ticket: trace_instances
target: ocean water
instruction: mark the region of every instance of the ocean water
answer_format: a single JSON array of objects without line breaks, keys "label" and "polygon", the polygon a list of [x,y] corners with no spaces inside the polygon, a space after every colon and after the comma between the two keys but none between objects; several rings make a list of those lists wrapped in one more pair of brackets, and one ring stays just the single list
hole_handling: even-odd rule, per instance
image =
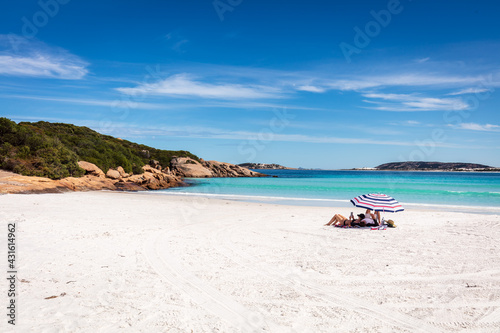
[{"label": "ocean water", "polygon": [[380,171],[361,171],[285,170],[256,170],[275,177],[257,178],[223,178],[187,179],[191,186],[187,187],[163,190],[165,194],[170,193],[200,195],[231,198],[253,201],[271,200],[293,202],[301,204],[343,206],[356,196],[369,193],[383,193],[393,197],[405,206],[454,207],[480,207],[500,210],[500,173],[466,172],[402,172]]}]

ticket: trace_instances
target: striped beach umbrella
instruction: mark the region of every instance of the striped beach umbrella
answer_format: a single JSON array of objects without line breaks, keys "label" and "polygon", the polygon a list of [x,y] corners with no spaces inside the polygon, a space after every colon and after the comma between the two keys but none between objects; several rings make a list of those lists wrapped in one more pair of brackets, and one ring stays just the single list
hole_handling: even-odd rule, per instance
[{"label": "striped beach umbrella", "polygon": [[366,194],[354,198],[350,201],[354,206],[362,208],[369,209],[374,211],[389,212],[397,212],[405,210],[395,199],[387,195],[383,194]]}]

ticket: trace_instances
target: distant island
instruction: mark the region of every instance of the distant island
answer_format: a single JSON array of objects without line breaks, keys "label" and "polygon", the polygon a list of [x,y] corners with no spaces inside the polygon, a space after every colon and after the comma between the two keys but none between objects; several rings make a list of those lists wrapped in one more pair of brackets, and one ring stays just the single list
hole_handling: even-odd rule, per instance
[{"label": "distant island", "polygon": [[284,170],[285,169],[295,169],[287,167],[277,164],[254,163],[241,163],[243,164],[238,164],[238,166],[250,169],[270,169],[275,170],[280,169]]},{"label": "distant island", "polygon": [[381,171],[385,170],[392,171],[460,171],[464,172],[493,171],[497,172],[500,171],[500,168],[497,168],[481,164],[472,163],[454,162],[451,163],[439,162],[408,161],[406,162],[393,162],[382,164],[374,168],[356,168],[352,170],[376,170]]}]

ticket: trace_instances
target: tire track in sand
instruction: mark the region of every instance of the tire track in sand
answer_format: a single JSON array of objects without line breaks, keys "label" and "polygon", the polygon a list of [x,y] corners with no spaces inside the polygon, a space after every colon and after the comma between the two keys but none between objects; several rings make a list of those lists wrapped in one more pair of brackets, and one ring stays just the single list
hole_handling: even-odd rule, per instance
[{"label": "tire track in sand", "polygon": [[173,286],[177,288],[187,295],[201,307],[229,323],[236,329],[241,332],[289,332],[289,330],[281,327],[267,318],[257,311],[251,311],[247,309],[242,305],[219,291],[197,277],[186,268],[169,250],[169,237],[173,235],[175,231],[180,231],[198,224],[197,223],[170,229],[162,233],[153,235],[148,240],[144,248],[144,254],[149,263],[157,273],[163,277]]},{"label": "tire track in sand", "polygon": [[[233,229],[242,228],[242,225],[233,225],[215,230],[217,235],[211,237],[213,242],[223,247],[223,251],[218,251],[224,253],[226,257],[241,266],[247,269],[264,276],[279,284],[292,288],[306,295],[318,298],[340,308],[346,308],[359,314],[369,316],[392,326],[399,327],[414,332],[438,333],[440,331],[437,327],[419,319],[412,317],[377,304],[369,303],[364,299],[340,291],[332,287],[321,285],[305,279],[296,273],[291,271],[290,274],[285,274],[255,257],[246,254],[246,252],[236,248],[231,238],[234,234]],[[260,219],[244,224],[247,226],[253,226],[259,224]],[[255,232],[254,228],[251,232]]]}]

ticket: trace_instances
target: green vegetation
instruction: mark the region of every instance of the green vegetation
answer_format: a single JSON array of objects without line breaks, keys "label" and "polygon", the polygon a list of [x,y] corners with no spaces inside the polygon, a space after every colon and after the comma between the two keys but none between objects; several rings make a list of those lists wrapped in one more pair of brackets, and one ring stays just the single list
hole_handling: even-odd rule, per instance
[{"label": "green vegetation", "polygon": [[170,166],[170,161],[173,156],[188,157],[199,161],[198,157],[186,151],[175,151],[161,150],[105,135],[100,134],[86,127],[81,127],[69,124],[42,122],[32,123],[22,122],[18,124],[6,118],[0,118],[0,168],[29,176],[43,176],[55,179],[71,176],[78,177],[84,175],[84,170],[78,167],[77,161],[82,160],[95,164],[105,172],[110,168],[121,166],[129,173],[142,173],[142,167],[152,159],[159,161],[163,167]]},{"label": "green vegetation", "polygon": [[486,165],[473,163],[454,162],[450,163],[440,162],[414,161],[408,161],[406,162],[395,162],[387,163],[377,166],[376,169],[381,170],[399,170],[403,171],[418,170],[433,171],[431,170],[452,171],[468,171],[472,170],[477,171],[495,171],[495,168]]}]

